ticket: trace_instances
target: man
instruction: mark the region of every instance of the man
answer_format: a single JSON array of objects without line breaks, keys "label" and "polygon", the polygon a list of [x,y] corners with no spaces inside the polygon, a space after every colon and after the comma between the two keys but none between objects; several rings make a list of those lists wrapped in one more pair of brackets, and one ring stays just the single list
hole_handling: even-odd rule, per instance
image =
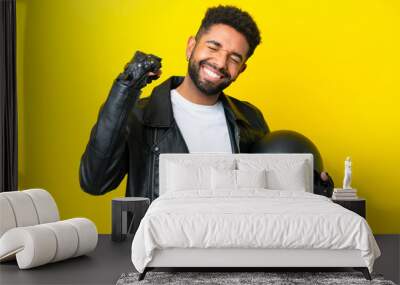
[{"label": "man", "polygon": [[233,6],[219,6],[208,9],[196,36],[188,39],[186,54],[188,62],[188,71],[185,77],[172,77],[155,88],[150,97],[139,99],[141,88],[160,76],[161,59],[155,56],[137,52],[132,60],[114,82],[108,97],[100,110],[97,122],[92,130],[89,142],[82,157],[80,167],[80,183],[83,190],[91,194],[100,195],[116,188],[127,172],[128,176],[126,196],[139,196],[148,197],[153,200],[158,197],[158,162],[160,153],[217,152],[237,153],[247,152],[253,143],[270,131],[261,112],[251,104],[237,100],[224,94],[223,90],[236,80],[246,68],[246,62],[260,42],[259,30],[249,14]]}]

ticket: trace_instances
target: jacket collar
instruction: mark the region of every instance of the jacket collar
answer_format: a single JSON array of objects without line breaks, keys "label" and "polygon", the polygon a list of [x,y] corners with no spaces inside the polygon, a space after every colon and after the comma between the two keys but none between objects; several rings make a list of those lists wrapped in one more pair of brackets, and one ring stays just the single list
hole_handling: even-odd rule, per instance
[{"label": "jacket collar", "polygon": [[[173,112],[170,94],[170,90],[177,88],[183,81],[184,77],[177,76],[173,76],[154,88],[149,99],[149,101],[144,111],[144,116],[143,118],[144,124],[153,127],[170,127],[174,121]],[[219,98],[221,101],[228,118],[237,121],[241,121],[249,125],[251,125],[240,110],[239,110],[230,97],[222,93]]]}]

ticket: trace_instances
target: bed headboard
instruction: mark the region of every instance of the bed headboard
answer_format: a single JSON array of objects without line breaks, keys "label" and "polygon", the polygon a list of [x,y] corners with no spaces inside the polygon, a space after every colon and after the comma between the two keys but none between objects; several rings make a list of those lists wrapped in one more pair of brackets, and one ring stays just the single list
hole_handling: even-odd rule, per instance
[{"label": "bed headboard", "polygon": [[243,167],[250,169],[259,165],[265,165],[272,168],[277,164],[290,166],[295,164],[304,163],[305,174],[305,178],[306,183],[305,188],[307,192],[313,193],[313,155],[310,153],[271,154],[251,153],[253,154],[243,153],[238,154],[220,153],[166,153],[160,154],[159,167],[159,194],[161,195],[166,192],[167,171],[169,163],[177,163],[187,165],[200,166],[214,165],[218,164],[222,161],[225,163],[232,163],[234,169],[241,169]]}]

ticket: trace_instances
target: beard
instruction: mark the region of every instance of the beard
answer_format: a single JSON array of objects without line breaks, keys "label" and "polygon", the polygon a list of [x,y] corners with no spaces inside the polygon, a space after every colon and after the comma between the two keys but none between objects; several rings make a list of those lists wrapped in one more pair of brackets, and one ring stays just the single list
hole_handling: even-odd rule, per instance
[{"label": "beard", "polygon": [[[216,67],[212,64],[208,63],[205,59],[198,62],[190,57],[188,67],[188,72],[191,79],[196,87],[203,93],[208,96],[213,96],[218,94],[226,88],[234,81],[226,70]],[[220,72],[223,76],[220,83],[216,84],[212,82],[205,80],[200,80],[200,67],[205,64],[212,67]]]}]

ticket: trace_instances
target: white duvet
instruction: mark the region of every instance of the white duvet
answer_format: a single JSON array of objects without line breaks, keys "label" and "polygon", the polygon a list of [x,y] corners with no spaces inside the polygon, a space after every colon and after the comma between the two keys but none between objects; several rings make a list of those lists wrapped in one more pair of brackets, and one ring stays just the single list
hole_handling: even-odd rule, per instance
[{"label": "white duvet", "polygon": [[371,273],[374,261],[380,255],[380,251],[369,226],[364,218],[334,203],[325,197],[305,192],[252,189],[242,190],[213,193],[193,191],[175,192],[167,193],[154,200],[141,222],[132,244],[132,261],[136,269],[141,273],[152,258],[155,249],[176,248],[271,248],[278,249],[282,248],[321,249],[358,249]]}]

